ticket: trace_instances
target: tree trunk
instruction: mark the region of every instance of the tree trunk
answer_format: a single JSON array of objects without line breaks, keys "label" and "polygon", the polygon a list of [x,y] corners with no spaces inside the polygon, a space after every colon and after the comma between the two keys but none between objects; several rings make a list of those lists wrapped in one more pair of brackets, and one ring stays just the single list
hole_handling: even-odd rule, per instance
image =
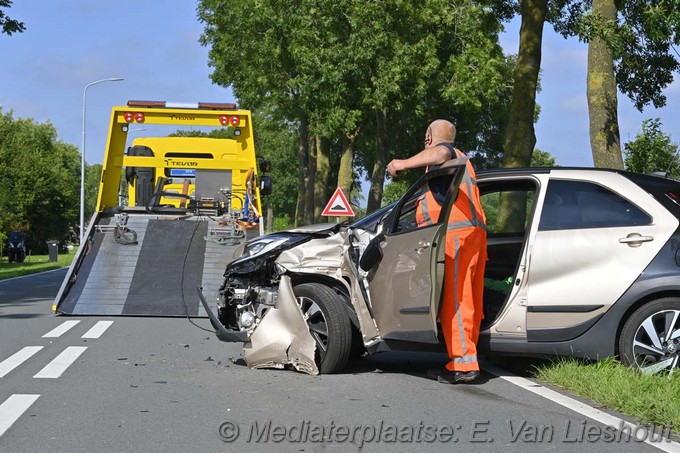
[{"label": "tree trunk", "polygon": [[516,67],[513,74],[514,84],[511,108],[505,137],[503,167],[529,167],[536,140],[534,126],[536,103],[536,93],[541,61],[542,34],[547,10],[547,0],[520,0],[522,21],[521,23],[519,48]]},{"label": "tree trunk", "polygon": [[295,220],[295,226],[305,225],[304,219],[306,197],[305,196],[308,178],[309,178],[308,169],[309,158],[308,139],[308,123],[306,118],[303,118],[300,123],[299,133],[298,156],[299,165],[298,178],[298,187]]},{"label": "tree trunk", "polygon": [[[541,61],[542,36],[547,10],[547,0],[521,0],[520,4],[522,20],[521,24],[519,48],[516,67],[513,74],[514,82],[512,101],[505,137],[503,167],[530,167],[532,154],[536,143],[534,125],[536,106],[536,93]],[[497,223],[498,231],[524,231],[524,218],[512,214],[524,208],[522,197],[501,197],[498,214]]]},{"label": "tree trunk", "polygon": [[306,225],[314,223],[315,195],[314,191],[316,176],[317,155],[316,138],[315,136],[309,136],[308,138],[307,145],[309,153],[309,157],[307,165],[307,172],[308,176],[306,183],[304,194],[305,198],[305,210],[303,216],[304,222],[302,223]]},{"label": "tree trunk", "polygon": [[[591,148],[595,167],[623,169],[623,162],[620,145],[620,136],[618,123],[617,86],[614,70],[612,50],[600,36],[593,36],[589,42],[588,53],[587,96],[588,100]],[[614,24],[617,18],[617,10],[614,0],[592,0],[593,13],[598,13],[606,20]]]},{"label": "tree trunk", "polygon": [[371,184],[368,195],[367,207],[366,212],[370,213],[380,208],[382,198],[389,145],[387,133],[387,114],[385,110],[376,111],[376,156],[371,178]]},{"label": "tree trunk", "polygon": [[328,201],[328,197],[330,176],[330,142],[328,138],[322,137],[317,137],[316,142],[317,155],[316,160],[316,178],[314,188],[315,203],[314,208],[314,219],[315,223],[319,223],[323,221],[321,214]]},{"label": "tree trunk", "polygon": [[[357,135],[352,135],[344,134],[342,144],[342,152],[338,174],[337,182],[337,186],[339,186],[347,198],[351,203],[351,192],[353,180],[354,180],[353,173],[354,141]],[[341,221],[348,219],[344,217]]]}]

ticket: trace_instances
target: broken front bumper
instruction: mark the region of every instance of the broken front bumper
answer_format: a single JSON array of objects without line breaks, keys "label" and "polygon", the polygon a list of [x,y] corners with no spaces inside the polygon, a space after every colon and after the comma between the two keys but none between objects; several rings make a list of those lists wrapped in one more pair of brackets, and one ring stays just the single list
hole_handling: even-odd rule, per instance
[{"label": "broken front bumper", "polygon": [[249,342],[248,333],[244,331],[227,330],[218,319],[209,306],[204,296],[203,296],[201,288],[198,288],[198,292],[200,300],[206,312],[215,331],[215,333],[218,339],[225,342],[240,342],[244,343]]},{"label": "broken front bumper", "polygon": [[307,323],[295,297],[290,278],[282,275],[279,287],[279,295],[275,307],[269,308],[249,337],[247,331],[231,331],[225,328],[208,306],[207,302],[199,288],[199,297],[215,329],[218,339],[228,342],[244,342],[244,357],[248,366],[252,368],[283,368],[287,365],[292,365],[296,370],[309,374],[315,375],[319,372],[315,360],[316,342],[312,336]]}]

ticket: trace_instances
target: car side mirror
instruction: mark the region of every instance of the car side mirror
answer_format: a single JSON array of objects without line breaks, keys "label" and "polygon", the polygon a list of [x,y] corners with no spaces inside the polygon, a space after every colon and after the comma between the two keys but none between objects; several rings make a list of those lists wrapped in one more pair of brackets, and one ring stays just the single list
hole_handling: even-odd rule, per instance
[{"label": "car side mirror", "polygon": [[270,177],[268,176],[262,176],[259,178],[260,186],[260,196],[264,196],[268,195],[272,193],[272,181]]},{"label": "car side mirror", "polygon": [[363,271],[368,272],[376,266],[382,260],[383,254],[381,243],[384,241],[384,235],[380,234],[374,238],[370,241],[360,259],[359,263],[360,267]]}]

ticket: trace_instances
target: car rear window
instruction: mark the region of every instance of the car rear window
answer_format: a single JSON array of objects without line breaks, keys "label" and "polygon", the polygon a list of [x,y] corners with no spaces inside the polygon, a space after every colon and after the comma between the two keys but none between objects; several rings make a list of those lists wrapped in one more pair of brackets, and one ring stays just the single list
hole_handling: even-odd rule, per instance
[{"label": "car rear window", "polygon": [[618,194],[600,185],[588,182],[568,180],[551,180],[548,185],[546,196],[539,226],[540,230],[551,230],[585,228],[598,228],[640,225],[646,225],[651,223],[651,218],[645,212],[629,201]]},{"label": "car rear window", "polygon": [[628,177],[631,181],[638,185],[650,194],[670,212],[677,218],[680,219],[680,182],[673,180],[654,176],[632,173],[623,172],[624,176]]}]

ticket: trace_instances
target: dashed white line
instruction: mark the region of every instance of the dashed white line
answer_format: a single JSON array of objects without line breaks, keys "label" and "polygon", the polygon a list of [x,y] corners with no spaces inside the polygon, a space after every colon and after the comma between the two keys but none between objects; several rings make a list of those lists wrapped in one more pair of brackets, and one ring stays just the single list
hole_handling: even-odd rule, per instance
[{"label": "dashed white line", "polygon": [[[636,426],[633,424],[622,419],[604,412],[586,404],[555,391],[524,378],[518,376],[485,362],[482,366],[484,370],[489,372],[504,380],[552,401],[566,408],[590,418],[605,425],[616,427],[625,427],[632,433],[636,433]],[[647,444],[666,452],[673,453],[680,453],[680,444],[665,438],[656,441],[647,437],[640,440]]]},{"label": "dashed white line", "polygon": [[43,346],[29,346],[25,347],[0,363],[0,378],[4,377],[7,374],[15,368],[31,357],[43,348]]},{"label": "dashed white line", "polygon": [[77,346],[73,346],[67,348],[33,377],[36,378],[47,378],[54,379],[59,378],[70,365],[77,360],[80,355],[87,349],[87,347]]},{"label": "dashed white line", "polygon": [[1,404],[0,405],[0,436],[2,436],[16,421],[40,396],[35,394],[14,394]]},{"label": "dashed white line", "polygon": [[89,330],[80,338],[87,339],[93,339],[100,338],[103,333],[113,324],[113,321],[99,321]]},{"label": "dashed white line", "polygon": [[77,320],[70,320],[64,322],[60,325],[54,329],[44,335],[43,334],[43,338],[58,338],[76,325],[81,321]]}]

